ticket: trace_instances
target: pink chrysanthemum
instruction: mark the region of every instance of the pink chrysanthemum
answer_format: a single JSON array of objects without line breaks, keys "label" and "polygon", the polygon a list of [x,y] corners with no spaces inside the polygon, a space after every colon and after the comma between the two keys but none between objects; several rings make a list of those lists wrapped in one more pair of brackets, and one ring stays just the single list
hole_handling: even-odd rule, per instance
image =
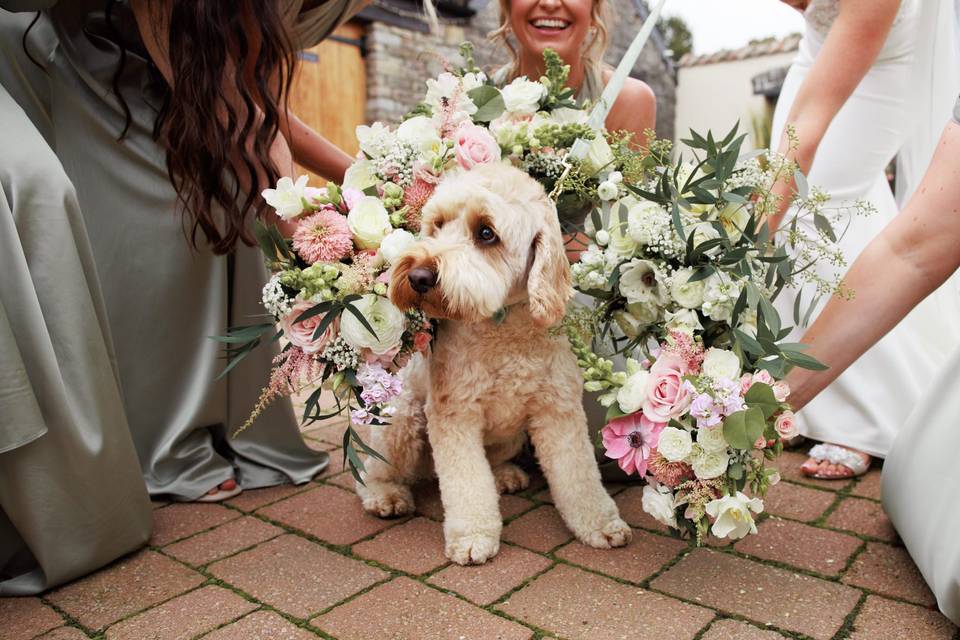
[{"label": "pink chrysanthemum", "polygon": [[627,474],[636,473],[642,477],[646,474],[649,460],[652,452],[658,445],[660,434],[666,425],[649,420],[642,412],[632,414],[611,420],[602,431],[602,438],[605,449],[605,455],[609,458],[617,460],[620,467]]},{"label": "pink chrysanthemum", "polygon": [[689,464],[682,462],[670,462],[661,454],[654,449],[648,463],[648,469],[655,479],[662,484],[672,489],[675,488],[685,481],[693,478],[694,474],[692,468]]},{"label": "pink chrysanthemum", "polygon": [[408,209],[406,215],[406,227],[411,231],[415,233],[419,231],[420,225],[421,210],[432,195],[435,188],[434,184],[418,178],[405,190],[403,203]]},{"label": "pink chrysanthemum", "polygon": [[300,222],[293,236],[293,247],[305,261],[311,264],[319,262],[335,262],[347,256],[350,252],[353,246],[352,234],[344,216],[332,210],[325,209],[311,215]]}]

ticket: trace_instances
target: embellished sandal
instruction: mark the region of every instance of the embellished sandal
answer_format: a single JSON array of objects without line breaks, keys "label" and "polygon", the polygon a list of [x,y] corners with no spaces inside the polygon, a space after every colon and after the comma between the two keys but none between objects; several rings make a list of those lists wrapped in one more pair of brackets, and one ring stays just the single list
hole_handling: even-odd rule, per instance
[{"label": "embellished sandal", "polygon": [[[231,479],[217,485],[215,491],[209,492],[193,500],[193,502],[208,503],[220,502],[239,495],[242,491],[241,486],[235,480]],[[223,488],[221,486],[233,482],[232,488]]]},{"label": "embellished sandal", "polygon": [[[833,480],[845,480],[864,475],[871,465],[869,456],[865,459],[866,454],[838,445],[822,443],[811,448],[808,455],[813,460],[817,462],[817,466],[812,467],[805,463],[801,467],[801,472],[806,476],[818,479]],[[840,466],[850,470],[851,474],[835,475],[825,474],[819,471],[819,464],[825,461]]]}]

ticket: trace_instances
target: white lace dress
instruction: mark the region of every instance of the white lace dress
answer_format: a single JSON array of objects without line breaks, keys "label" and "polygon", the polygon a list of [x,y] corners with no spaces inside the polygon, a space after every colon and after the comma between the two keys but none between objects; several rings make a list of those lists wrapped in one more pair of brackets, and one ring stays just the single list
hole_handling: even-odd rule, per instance
[{"label": "white lace dress", "polygon": [[[919,0],[903,0],[893,27],[874,65],[832,122],[821,143],[808,176],[809,183],[824,188],[833,198],[831,206],[866,198],[878,211],[870,217],[855,217],[840,246],[849,265],[899,211],[885,177],[885,166],[915,137],[919,112],[925,109],[921,81],[929,82],[930,68],[922,69],[926,54],[920,32],[927,10],[944,0],[922,0],[932,4],[922,8]],[[953,309],[942,306],[942,297],[923,303],[906,320],[852,366],[800,414],[802,433],[814,439],[846,445],[883,458],[897,433],[960,335],[954,326],[960,297],[953,291]],[[798,90],[817,57],[839,12],[839,0],[813,0],[806,11],[806,28],[797,57],[785,81],[774,119],[772,140],[779,141],[787,117]],[[785,291],[776,302],[783,319],[792,319],[796,292]],[[837,268],[825,263],[817,268],[824,277],[837,276]],[[952,100],[941,106],[940,129],[946,121],[952,106]],[[800,341],[802,331],[797,331],[787,340]],[[803,231],[815,237],[817,233],[812,224]],[[813,294],[806,290],[803,300],[809,301]]]}]

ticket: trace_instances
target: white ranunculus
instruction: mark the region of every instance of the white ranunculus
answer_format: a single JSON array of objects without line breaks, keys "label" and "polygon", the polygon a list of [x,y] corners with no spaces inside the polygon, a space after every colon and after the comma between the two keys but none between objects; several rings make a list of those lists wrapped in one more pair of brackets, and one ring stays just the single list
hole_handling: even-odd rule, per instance
[{"label": "white ranunculus", "polygon": [[350,211],[347,217],[347,222],[354,236],[355,245],[362,249],[375,249],[379,247],[381,242],[393,229],[389,219],[389,215],[379,199],[372,196],[364,196]]},{"label": "white ranunculus", "polygon": [[728,445],[724,437],[722,426],[718,426],[710,428],[702,428],[698,430],[696,442],[706,452],[726,452]]},{"label": "white ranunculus", "polygon": [[388,264],[394,264],[398,257],[410,246],[416,241],[415,235],[404,229],[395,229],[384,238],[380,244],[380,254]]},{"label": "white ranunculus", "polygon": [[367,189],[376,185],[378,181],[375,174],[375,169],[373,163],[368,160],[365,159],[354,162],[347,170],[344,177],[343,189],[353,189],[362,192]]},{"label": "white ranunculus", "polygon": [[647,387],[650,375],[648,371],[641,369],[629,376],[626,381],[617,392],[617,399],[620,409],[626,414],[632,414],[639,410],[642,406],[647,394]]},{"label": "white ranunculus", "polygon": [[614,160],[613,154],[603,134],[599,132],[591,142],[586,156],[583,160],[583,164],[588,174],[599,172],[609,166]]},{"label": "white ranunculus", "polygon": [[662,455],[670,462],[683,462],[692,452],[692,440],[689,432],[685,430],[667,426],[661,433],[657,447],[658,452]]},{"label": "white ranunculus", "polygon": [[342,313],[340,321],[340,336],[351,346],[358,350],[367,349],[378,355],[384,354],[399,346],[406,324],[405,315],[385,297],[374,294],[367,294],[352,303],[374,330],[376,337],[350,312]]},{"label": "white ranunculus", "polygon": [[714,380],[726,379],[731,380],[738,380],[740,376],[741,366],[740,360],[734,352],[711,347],[705,354],[701,371],[702,375],[708,376]]},{"label": "white ranunculus", "polygon": [[661,306],[667,302],[668,296],[666,288],[662,282],[662,277],[655,264],[647,260],[634,259],[621,268],[621,275],[619,283],[619,289],[629,303],[640,303]]},{"label": "white ranunculus", "polygon": [[412,145],[425,154],[436,153],[442,143],[440,136],[434,123],[431,119],[425,116],[415,116],[404,121],[398,128],[396,132],[397,139]]},{"label": "white ranunculus", "polygon": [[664,216],[664,212],[661,206],[653,202],[644,200],[637,202],[628,208],[628,232],[635,241],[644,246],[649,245],[653,239],[653,233],[661,222]]},{"label": "white ranunculus", "polygon": [[378,158],[388,153],[391,147],[394,143],[394,135],[388,127],[379,122],[375,122],[374,124],[369,126],[363,125],[356,127],[356,136],[361,150],[368,156],[372,158]]},{"label": "white ranunculus", "polygon": [[696,331],[704,329],[702,325],[696,311],[689,309],[681,309],[675,312],[666,311],[665,316],[666,323],[665,326],[668,331],[677,331],[692,336]]},{"label": "white ranunculus", "polygon": [[644,487],[642,498],[642,506],[643,510],[659,522],[669,527],[676,529],[678,526],[676,519],[674,496],[670,493],[662,493],[650,485]]},{"label": "white ranunculus", "polygon": [[599,198],[604,201],[610,201],[616,199],[619,194],[619,190],[617,186],[614,182],[608,180],[602,182],[598,185],[597,192]]},{"label": "white ranunculus", "polygon": [[749,222],[751,215],[746,205],[742,204],[728,203],[726,207],[718,212],[718,219],[731,242],[736,242],[742,237],[742,231]]},{"label": "white ranunculus", "polygon": [[540,100],[545,96],[545,87],[539,83],[531,81],[524,77],[518,77],[502,89],[501,93],[504,101],[506,111],[511,113],[532,115],[538,111]]},{"label": "white ranunculus", "polygon": [[278,180],[276,189],[264,189],[261,194],[268,204],[275,209],[278,216],[285,220],[290,220],[301,214],[304,209],[305,190],[309,176],[303,175],[294,182],[290,177],[283,177]]},{"label": "white ranunculus", "polygon": [[700,280],[693,282],[689,282],[689,278],[694,275],[694,269],[688,267],[679,270],[675,272],[671,280],[671,287],[670,291],[673,298],[679,305],[687,309],[697,309],[702,305],[705,285],[704,280]]},{"label": "white ranunculus", "polygon": [[757,498],[750,498],[738,490],[735,496],[726,495],[720,499],[716,499],[708,503],[705,508],[707,515],[714,519],[710,533],[719,538],[741,539],[750,533],[758,533],[754,520],[753,513],[760,514],[763,510],[763,502]]},{"label": "white ranunculus", "polygon": [[726,472],[729,462],[729,457],[726,451],[708,451],[698,445],[695,446],[690,460],[692,468],[696,477],[701,480],[713,479],[721,476]]}]

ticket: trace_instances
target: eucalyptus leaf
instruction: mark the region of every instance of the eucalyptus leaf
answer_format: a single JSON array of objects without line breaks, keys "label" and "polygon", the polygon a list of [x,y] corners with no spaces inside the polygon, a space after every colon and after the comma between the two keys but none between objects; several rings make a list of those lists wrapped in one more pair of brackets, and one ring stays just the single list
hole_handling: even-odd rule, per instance
[{"label": "eucalyptus leaf", "polygon": [[744,396],[745,401],[750,408],[756,407],[761,410],[765,419],[770,418],[779,408],[780,403],[776,399],[772,387],[766,384],[757,382],[753,384]]},{"label": "eucalyptus leaf", "polygon": [[477,107],[477,111],[473,116],[473,121],[487,123],[499,117],[505,111],[505,105],[503,97],[501,93],[497,88],[490,85],[483,85],[467,92],[468,96]]},{"label": "eucalyptus leaf", "polygon": [[731,414],[724,421],[723,428],[724,438],[731,447],[741,450],[752,450],[757,439],[763,434],[764,427],[766,422],[762,411],[757,408],[749,408],[749,409]]}]

